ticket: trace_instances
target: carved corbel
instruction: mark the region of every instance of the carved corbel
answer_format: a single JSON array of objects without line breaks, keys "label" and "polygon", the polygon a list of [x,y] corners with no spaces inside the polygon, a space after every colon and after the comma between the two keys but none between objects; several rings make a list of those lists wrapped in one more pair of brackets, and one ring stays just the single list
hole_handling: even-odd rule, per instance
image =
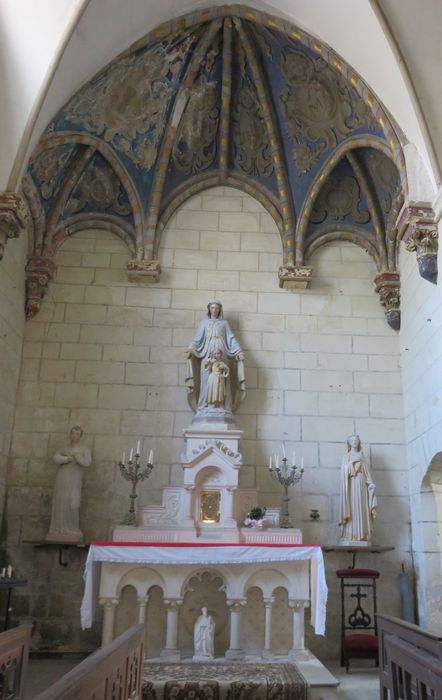
[{"label": "carved corbel", "polygon": [[27,260],[26,270],[26,318],[29,320],[33,318],[39,310],[43,299],[49,286],[49,282],[55,277],[56,271],[56,265],[51,258],[43,256],[33,256]]},{"label": "carved corbel", "polygon": [[406,244],[407,251],[416,252],[420,276],[434,284],[437,284],[438,270],[437,262],[438,244],[438,233],[436,223],[426,224],[417,223],[408,237]]},{"label": "carved corbel", "polygon": [[422,204],[409,204],[404,206],[399,216],[397,226],[399,237],[405,241],[407,251],[416,252],[420,276],[436,285],[437,282],[438,271],[437,264],[438,242],[438,235],[434,212],[430,205],[424,203]]},{"label": "carved corbel", "polygon": [[161,274],[161,266],[159,261],[144,259],[140,260],[134,259],[127,262],[127,276],[130,281],[139,283],[154,282],[158,282]]},{"label": "carved corbel", "polygon": [[312,279],[312,267],[287,264],[280,267],[278,271],[279,285],[280,288],[285,288],[306,289],[311,281]]},{"label": "carved corbel", "polygon": [[400,280],[399,273],[393,272],[385,272],[376,276],[375,281],[375,292],[379,293],[380,302],[384,309],[387,322],[392,329],[398,331],[400,328],[401,317],[400,312]]},{"label": "carved corbel", "polygon": [[26,203],[22,195],[12,192],[4,192],[0,194],[0,260],[3,258],[5,247],[9,238],[10,239],[18,237],[23,230],[26,230],[29,222],[29,211]]}]

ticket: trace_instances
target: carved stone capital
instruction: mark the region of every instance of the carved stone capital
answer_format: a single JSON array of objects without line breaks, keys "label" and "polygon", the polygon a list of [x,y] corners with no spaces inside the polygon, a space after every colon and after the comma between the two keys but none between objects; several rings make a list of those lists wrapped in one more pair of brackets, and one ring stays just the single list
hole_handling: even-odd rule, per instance
[{"label": "carved stone capital", "polygon": [[55,278],[56,270],[56,266],[52,258],[41,256],[32,256],[28,261],[26,267],[26,317],[28,320],[34,317],[39,310],[43,299],[46,293],[50,281]]},{"label": "carved stone capital", "polygon": [[3,258],[5,246],[9,239],[18,237],[22,231],[27,229],[30,219],[29,211],[26,203],[22,195],[12,192],[2,192],[0,195],[0,260]]},{"label": "carved stone capital", "polygon": [[127,274],[129,281],[139,283],[154,282],[158,282],[161,274],[161,267],[159,261],[144,259],[140,260],[134,259],[127,262]]},{"label": "carved stone capital", "polygon": [[435,284],[437,283],[438,268],[437,267],[438,241],[438,236],[437,225],[434,223],[422,224],[424,223],[415,223],[406,243],[406,249],[411,252],[416,252],[420,275],[425,279]]},{"label": "carved stone capital", "polygon": [[307,288],[312,279],[312,267],[291,265],[287,264],[280,267],[278,272],[279,284],[279,288],[292,288],[303,289]]},{"label": "carved stone capital", "polygon": [[420,276],[436,285],[438,272],[437,265],[438,239],[437,226],[433,209],[427,204],[412,203],[403,207],[398,219],[397,226],[399,238],[403,239],[406,245],[407,252],[416,252]]},{"label": "carved stone capital", "polygon": [[375,290],[379,295],[380,302],[384,309],[387,322],[393,330],[400,330],[400,280],[399,273],[395,272],[385,272],[375,276]]}]

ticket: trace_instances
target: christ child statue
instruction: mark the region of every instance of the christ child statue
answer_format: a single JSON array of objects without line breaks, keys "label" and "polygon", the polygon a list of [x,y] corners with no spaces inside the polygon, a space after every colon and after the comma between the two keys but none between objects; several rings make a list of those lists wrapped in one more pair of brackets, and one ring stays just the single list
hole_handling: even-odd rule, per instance
[{"label": "christ child statue", "polygon": [[224,405],[226,394],[226,380],[229,375],[229,367],[222,359],[222,351],[218,348],[205,362],[205,366],[209,373],[206,391],[206,401],[208,405],[216,405],[214,406]]}]

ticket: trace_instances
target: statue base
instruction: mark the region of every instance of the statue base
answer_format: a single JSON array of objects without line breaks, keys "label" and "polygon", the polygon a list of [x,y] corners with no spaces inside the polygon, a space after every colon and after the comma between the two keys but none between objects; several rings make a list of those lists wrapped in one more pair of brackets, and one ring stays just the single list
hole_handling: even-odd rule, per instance
[{"label": "statue base", "polygon": [[342,539],[338,542],[340,546],[353,547],[367,547],[371,546],[371,542],[369,541],[355,540]]},{"label": "statue base", "polygon": [[80,545],[84,544],[84,534],[79,530],[75,532],[66,533],[48,532],[45,538],[46,542],[54,544],[65,544]]}]

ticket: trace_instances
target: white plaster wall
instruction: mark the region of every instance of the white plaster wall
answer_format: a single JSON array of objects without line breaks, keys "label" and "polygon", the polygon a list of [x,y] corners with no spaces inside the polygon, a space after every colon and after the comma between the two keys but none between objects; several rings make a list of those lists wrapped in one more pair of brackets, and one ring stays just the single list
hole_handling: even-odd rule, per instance
[{"label": "white plaster wall", "polygon": [[[421,523],[426,520],[426,496],[421,496],[422,482],[433,458],[442,450],[442,290],[439,274],[439,282],[436,286],[422,279],[419,275],[415,254],[408,253],[402,246],[400,257],[402,308],[402,330],[400,336],[404,400],[405,423],[413,531],[413,546],[417,576],[420,623],[425,625],[428,617],[425,600],[425,591],[434,576],[440,579],[440,539],[438,544],[433,530],[431,543]],[[438,556],[432,558],[432,565],[427,569],[429,551],[438,552]],[[441,602],[439,597],[439,625],[442,625],[442,615]],[[439,270],[442,263],[439,252]]]},{"label": "white plaster wall", "polygon": [[0,410],[0,514],[3,510],[7,465],[11,441],[15,407],[15,402],[20,370],[23,338],[25,321],[24,316],[24,271],[27,243],[26,236],[22,235],[20,238],[9,241],[3,259],[0,263]]},{"label": "white plaster wall", "polygon": [[6,189],[10,173],[26,126],[38,99],[48,72],[57,56],[57,52],[70,19],[85,0],[40,0],[36,2],[29,0],[0,0],[0,91],[1,97],[0,124],[0,143],[2,156],[0,160],[0,190]]},{"label": "white plaster wall", "polygon": [[[291,509],[295,525],[303,529],[305,542],[337,543],[339,469],[347,435],[360,433],[378,487],[379,514],[374,526],[374,542],[396,546],[396,552],[380,557],[365,555],[361,564],[381,567],[382,609],[399,613],[397,577],[401,560],[408,566],[409,536],[408,487],[404,443],[398,336],[388,326],[371,284],[376,270],[364,251],[349,244],[334,244],[317,252],[313,258],[314,280],[311,289],[299,292],[278,289],[277,270],[281,260],[281,243],[273,221],[256,201],[235,190],[217,188],[191,199],[175,215],[165,230],[159,254],[163,271],[158,285],[141,286],[127,282],[125,266],[129,256],[125,244],[108,232],[88,231],[71,236],[57,252],[58,277],[51,285],[40,313],[28,323],[11,455],[10,506],[10,540],[15,547],[26,540],[43,538],[48,528],[55,467],[51,456],[65,440],[70,425],[81,423],[93,453],[93,464],[84,474],[81,522],[87,540],[108,538],[112,524],[121,520],[129,506],[129,486],[118,474],[116,461],[142,438],[144,456],[154,448],[156,469],[140,489],[140,503],[160,503],[162,486],[182,483],[180,456],[183,450],[182,430],[193,420],[184,389],[185,351],[210,297],[221,296],[227,316],[246,354],[248,394],[237,416],[238,424],[243,431],[241,485],[260,489],[260,505],[279,506],[281,492],[267,474],[268,457],[284,444],[290,456],[294,447],[306,466],[303,484],[292,491]],[[83,643],[76,610],[81,590],[81,555],[70,564],[69,578],[56,563],[56,552],[44,553],[24,544],[19,555],[20,570],[31,580],[30,610],[40,610],[37,600],[58,598],[55,613],[45,626],[71,624],[76,645]],[[325,642],[308,640],[322,655],[334,656],[337,648],[338,608],[334,570],[350,563],[346,555],[326,555],[331,597],[329,634]],[[321,520],[314,524],[308,517],[311,508],[319,508]]]}]

